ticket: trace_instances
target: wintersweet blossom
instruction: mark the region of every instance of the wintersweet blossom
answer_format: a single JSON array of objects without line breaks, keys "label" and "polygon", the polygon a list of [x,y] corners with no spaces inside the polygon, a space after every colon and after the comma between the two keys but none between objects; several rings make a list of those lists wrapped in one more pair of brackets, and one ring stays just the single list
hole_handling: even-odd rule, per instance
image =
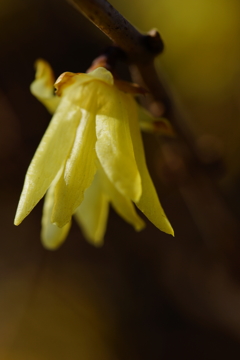
[{"label": "wintersweet blossom", "polygon": [[[107,222],[109,205],[110,203],[118,214],[138,231],[144,228],[144,223],[135,210],[134,203],[156,227],[165,232],[173,235],[173,230],[161,206],[146,165],[138,118],[138,107],[133,95],[121,90],[116,86],[112,74],[104,68],[100,67],[87,74],[65,72],[55,81],[56,95],[53,94],[54,77],[50,66],[44,60],[38,60],[36,77],[31,86],[31,91],[47,108],[54,115],[28,168],[14,223],[18,226],[46,193],[43,210],[41,239],[45,247],[52,249],[56,248],[65,240],[71,225],[71,221],[73,214],[81,227],[86,238],[97,246],[103,242]],[[170,128],[166,120],[161,120],[166,130]]]}]

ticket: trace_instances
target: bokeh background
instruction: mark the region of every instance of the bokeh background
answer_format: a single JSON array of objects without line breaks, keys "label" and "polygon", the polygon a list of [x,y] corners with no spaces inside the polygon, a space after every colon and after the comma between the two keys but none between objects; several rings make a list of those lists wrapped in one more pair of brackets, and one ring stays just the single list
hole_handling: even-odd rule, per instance
[{"label": "bokeh background", "polygon": [[[175,238],[162,234],[149,223],[145,230],[138,234],[111,210],[104,246],[97,250],[85,241],[78,227],[74,223],[66,243],[56,252],[50,252],[42,248],[39,238],[42,202],[37,206],[19,228],[13,227],[13,220],[27,167],[51,118],[43,106],[29,93],[29,85],[34,77],[34,61],[40,57],[50,62],[57,76],[65,71],[84,72],[95,58],[110,44],[109,40],[64,0],[0,0],[0,213],[0,358],[4,360],[83,360],[208,359],[240,359],[240,278],[231,269],[210,251],[177,189],[162,183],[157,172],[159,157],[159,139],[148,134],[144,135],[148,164],[162,203],[176,232]],[[112,4],[141,31],[146,32],[154,27],[158,28],[165,42],[165,51],[155,63],[164,73],[188,114],[188,125],[196,138],[209,133],[220,142],[226,166],[225,174],[218,183],[221,193],[235,217],[239,217],[240,99],[240,2],[236,0],[111,0]],[[240,259],[240,253],[236,252],[236,259]]]}]

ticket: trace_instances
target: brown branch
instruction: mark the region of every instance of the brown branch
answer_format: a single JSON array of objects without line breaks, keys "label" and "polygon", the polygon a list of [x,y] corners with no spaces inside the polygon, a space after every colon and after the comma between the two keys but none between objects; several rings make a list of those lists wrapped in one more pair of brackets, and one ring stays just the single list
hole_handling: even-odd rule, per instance
[{"label": "brown branch", "polygon": [[149,34],[142,34],[132,25],[106,0],[67,0],[71,3],[86,17],[93,23],[115,43],[128,55],[130,59],[136,61],[144,63],[149,61],[154,56],[160,53],[163,49],[163,43],[158,32],[155,30],[150,31]]}]

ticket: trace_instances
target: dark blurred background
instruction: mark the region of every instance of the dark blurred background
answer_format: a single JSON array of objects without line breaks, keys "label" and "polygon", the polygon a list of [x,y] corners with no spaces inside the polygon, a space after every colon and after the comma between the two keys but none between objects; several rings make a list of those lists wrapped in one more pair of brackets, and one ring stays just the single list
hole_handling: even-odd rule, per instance
[{"label": "dark blurred background", "polygon": [[[105,360],[236,359],[240,359],[240,279],[237,273],[232,271],[231,262],[225,263],[203,239],[187,207],[176,189],[160,182],[157,170],[159,163],[159,139],[150,135],[144,135],[148,164],[162,203],[175,230],[175,238],[162,234],[149,223],[144,231],[137,233],[111,210],[104,246],[98,250],[87,243],[74,222],[67,240],[59,250],[51,252],[42,248],[39,236],[40,232],[42,203],[38,205],[20,227],[13,227],[13,219],[27,168],[51,117],[42,105],[29,93],[29,86],[34,77],[34,61],[40,57],[50,62],[57,76],[65,71],[84,72],[95,58],[110,44],[109,40],[64,0],[7,0],[0,0],[0,179],[0,359],[7,360]],[[147,0],[115,0],[110,2],[143,32],[158,27],[166,46],[165,52],[157,61],[157,66],[162,69],[188,113],[189,125],[196,138],[206,134],[210,135],[220,143],[226,167],[225,174],[217,183],[227,205],[237,219],[240,213],[239,172],[240,143],[239,100],[240,41],[239,0]],[[236,249],[235,260],[237,264],[240,254]]]}]

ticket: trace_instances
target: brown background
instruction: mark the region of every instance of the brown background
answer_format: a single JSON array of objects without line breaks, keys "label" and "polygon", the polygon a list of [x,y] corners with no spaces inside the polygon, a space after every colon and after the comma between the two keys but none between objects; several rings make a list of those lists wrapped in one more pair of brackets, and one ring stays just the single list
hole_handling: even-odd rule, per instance
[{"label": "brown background", "polygon": [[[0,358],[4,360],[72,360],[195,359],[240,359],[240,297],[239,276],[232,274],[231,265],[224,264],[202,237],[177,189],[162,184],[157,173],[160,161],[158,155],[159,139],[144,134],[148,163],[161,200],[176,232],[175,238],[165,235],[149,224],[143,232],[137,233],[113,212],[111,212],[104,247],[96,249],[84,240],[78,227],[74,223],[66,243],[56,252],[43,250],[39,238],[42,203],[38,205],[20,227],[13,227],[13,220],[26,169],[51,117],[39,102],[29,93],[29,85],[34,77],[33,63],[39,56],[51,62],[57,76],[65,71],[84,72],[91,62],[109,43],[108,39],[64,1],[0,0],[0,185]],[[235,217],[239,217],[239,153],[239,67],[240,47],[239,2],[234,0],[196,1],[161,0],[136,1],[114,0],[113,4],[144,32],[155,26],[162,32],[166,45],[166,52],[156,63],[163,68],[189,114],[189,124],[197,137],[206,133],[216,136],[222,144],[227,171],[219,185],[223,195]]]}]

